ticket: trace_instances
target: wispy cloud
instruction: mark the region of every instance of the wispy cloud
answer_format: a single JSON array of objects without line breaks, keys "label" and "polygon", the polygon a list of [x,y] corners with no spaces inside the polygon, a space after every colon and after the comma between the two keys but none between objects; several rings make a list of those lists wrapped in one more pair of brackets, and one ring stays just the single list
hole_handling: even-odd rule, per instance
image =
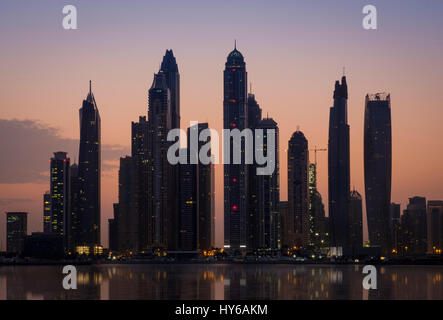
[{"label": "wispy cloud", "polygon": [[[78,154],[78,140],[61,137],[58,129],[34,120],[20,120],[14,119],[10,120],[0,119],[0,148],[1,152],[0,161],[0,183],[12,184],[13,183],[39,183],[48,181],[49,160],[55,151],[66,151],[71,157]],[[119,145],[102,145],[102,168],[104,171],[116,168],[112,163],[117,160],[122,156],[128,154],[129,148]]]}]

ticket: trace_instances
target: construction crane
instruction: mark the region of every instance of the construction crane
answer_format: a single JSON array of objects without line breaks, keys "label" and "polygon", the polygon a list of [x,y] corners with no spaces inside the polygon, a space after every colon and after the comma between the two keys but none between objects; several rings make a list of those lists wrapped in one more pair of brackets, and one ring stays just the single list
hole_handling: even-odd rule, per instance
[{"label": "construction crane", "polygon": [[317,148],[317,146],[315,146],[314,149],[308,150],[310,151],[314,151],[315,158],[315,162],[314,160],[315,167],[317,167],[317,152],[323,151],[327,151],[327,149],[325,148]]}]

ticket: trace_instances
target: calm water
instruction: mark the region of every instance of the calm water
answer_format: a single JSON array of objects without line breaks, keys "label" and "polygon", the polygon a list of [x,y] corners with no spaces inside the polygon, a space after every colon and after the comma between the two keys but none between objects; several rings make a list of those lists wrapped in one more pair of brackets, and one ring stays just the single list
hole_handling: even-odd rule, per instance
[{"label": "calm water", "polygon": [[348,265],[335,266],[331,265],[192,265],[114,265],[78,266],[78,289],[67,291],[62,288],[62,266],[30,266],[0,267],[0,299],[215,299],[443,299],[443,266],[390,266],[378,267],[378,290],[367,291],[362,288],[362,266]]}]

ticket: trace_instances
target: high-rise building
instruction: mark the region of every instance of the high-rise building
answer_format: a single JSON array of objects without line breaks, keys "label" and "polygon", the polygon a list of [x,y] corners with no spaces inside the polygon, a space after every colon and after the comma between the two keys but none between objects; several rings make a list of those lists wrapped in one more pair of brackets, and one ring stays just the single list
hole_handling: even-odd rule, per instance
[{"label": "high-rise building", "polygon": [[112,251],[117,251],[118,249],[118,239],[117,232],[118,232],[117,228],[117,224],[115,218],[113,219],[108,219],[109,235],[108,233],[109,245],[109,250]]},{"label": "high-rise building", "polygon": [[62,236],[64,239],[65,249],[68,245],[68,239],[70,235],[70,231],[69,229],[71,224],[70,215],[71,211],[70,206],[70,160],[67,156],[67,152],[55,152],[54,155],[50,160],[50,182],[51,204],[51,232]]},{"label": "high-rise building", "polygon": [[149,239],[149,231],[152,227],[151,222],[153,221],[149,217],[148,204],[149,200],[148,181],[150,165],[148,157],[148,143],[149,125],[145,116],[139,116],[139,122],[132,122],[131,131],[132,157],[135,161],[137,173],[137,180],[135,200],[137,203],[138,231],[138,248],[141,250],[148,248]]},{"label": "high-rise building", "polygon": [[329,131],[328,152],[328,189],[329,195],[328,199],[329,203],[329,230],[331,253],[334,256],[346,255],[349,250],[349,206],[350,184],[350,145],[349,128],[347,116],[347,107],[348,91],[346,77],[343,75],[341,84],[336,80],[334,94],[334,104],[330,109]]},{"label": "high-rise building", "polygon": [[140,226],[138,204],[138,183],[139,179],[136,160],[132,157],[127,156],[123,158],[120,158],[119,181],[119,198],[118,209],[116,218],[117,222],[117,226],[118,250],[123,252],[140,251],[139,226]]},{"label": "high-rise building", "polygon": [[379,246],[385,255],[390,253],[392,249],[391,233],[389,227],[389,221],[391,190],[392,152],[391,118],[390,95],[385,93],[366,95],[365,105],[364,136],[364,158],[365,190],[366,206],[369,242],[373,246]]},{"label": "high-rise building", "polygon": [[[263,130],[263,154],[269,157],[270,148],[269,137],[271,131],[274,131],[275,145],[275,150],[273,150],[276,158],[268,161],[274,161],[274,165],[275,169],[271,175],[259,175],[254,171],[249,174],[257,176],[256,182],[257,208],[257,222],[254,226],[255,230],[251,228],[250,233],[255,233],[255,248],[260,249],[268,249],[275,250],[281,248],[279,203],[280,199],[279,180],[279,130],[276,122],[271,118],[266,117],[255,128]],[[260,165],[255,166],[260,168]]]},{"label": "high-rise building", "polygon": [[[172,207],[168,202],[171,197],[171,175],[169,170],[171,166],[168,162],[167,153],[170,144],[167,140],[168,133],[171,128],[170,92],[168,88],[164,72],[160,72],[154,75],[154,79],[151,87],[149,91],[149,99],[148,120],[149,124],[148,141],[148,159],[150,166],[148,173],[148,190],[149,198],[148,200],[149,224],[151,228],[148,232],[148,246],[158,248],[169,248],[176,249],[178,242],[178,210],[174,211]],[[173,197],[178,198],[176,193]]]},{"label": "high-rise building", "polygon": [[80,180],[80,190],[79,211],[78,216],[79,226],[78,239],[73,240],[77,246],[86,246],[90,248],[100,245],[100,220],[101,214],[100,208],[100,203],[101,151],[101,122],[98,108],[92,90],[90,81],[90,90],[79,111],[80,119],[80,138],[79,153],[78,176]]},{"label": "high-rise building", "polygon": [[48,191],[44,194],[43,199],[43,229],[45,233],[47,233],[51,232],[51,195],[49,191]]},{"label": "high-rise building", "polygon": [[362,196],[356,190],[352,190],[350,194],[350,210],[349,208],[350,219],[349,223],[350,225],[350,229],[349,233],[350,237],[350,245],[354,250],[359,250],[363,245],[363,217],[362,200]]},{"label": "high-rise building", "polygon": [[402,239],[401,252],[405,255],[425,255],[427,248],[427,239],[426,198],[422,197],[411,197],[408,204],[401,217]]},{"label": "high-rise building", "polygon": [[[230,149],[223,152],[229,151],[230,158],[229,164],[224,163],[224,247],[234,250],[242,249],[246,249],[249,240],[248,233],[248,200],[247,196],[248,186],[248,167],[245,162],[245,142],[240,143],[241,153],[241,164],[233,164],[233,149],[234,143],[231,137],[230,145]],[[247,98],[247,76],[246,65],[243,55],[235,48],[229,54],[225,63],[224,78],[223,122],[223,128],[231,130],[236,129],[241,131],[248,127]]]},{"label": "high-rise building", "polygon": [[[257,196],[258,194],[258,175],[256,174],[257,166],[254,158],[253,164],[248,165],[248,197],[249,201],[248,206],[248,227],[251,232],[249,232],[248,247],[251,248],[259,248],[257,241],[259,236],[258,223],[259,225],[258,200]],[[253,130],[257,128],[262,118],[262,111],[253,94],[249,92],[247,101],[248,123],[248,128]],[[256,147],[255,140],[255,134],[253,137],[253,150],[255,151]]]},{"label": "high-rise building", "polygon": [[[180,206],[179,227],[180,231],[179,235],[178,244],[179,249],[185,251],[193,251],[198,249],[199,245],[199,165],[194,163],[190,163],[189,159],[191,157],[189,149],[185,149],[188,160],[186,164],[180,164],[180,183],[179,187],[180,193]],[[195,130],[199,129],[195,126],[188,129],[188,134],[190,130]]]},{"label": "high-rise building", "polygon": [[292,247],[292,242],[290,238],[289,239],[290,230],[288,222],[289,218],[288,216],[289,214],[289,206],[288,201],[280,201],[279,204],[279,210],[280,222],[281,226],[280,230],[281,248],[287,248]]},{"label": "high-rise building", "polygon": [[170,94],[171,129],[180,128],[180,76],[177,63],[176,62],[176,58],[174,57],[172,49],[166,51],[162,61],[160,71],[164,73],[165,75],[167,87],[169,88]]},{"label": "high-rise building", "polygon": [[27,212],[6,212],[6,228],[7,246],[6,248],[7,252],[15,253],[19,254],[23,252],[24,245],[24,241],[27,234]]},{"label": "high-rise building", "polygon": [[68,244],[68,248],[73,251],[77,245],[76,241],[78,241],[80,234],[79,208],[80,200],[81,181],[78,174],[78,164],[73,164],[70,168],[70,204],[69,221]]},{"label": "high-rise building", "polygon": [[[160,72],[164,74],[166,85],[169,90],[170,107],[170,129],[180,128],[180,76],[177,63],[172,50],[172,49],[166,51],[161,64]],[[167,171],[168,177],[167,201],[168,203],[167,225],[168,249],[178,249],[178,223],[179,199],[178,195],[180,191],[179,188],[180,182],[179,165],[172,165],[169,164]]]},{"label": "high-rise building", "polygon": [[[198,247],[202,250],[209,250],[214,246],[215,230],[215,188],[214,167],[213,163],[205,164],[199,161],[197,170],[198,172]],[[188,148],[190,145],[190,134],[191,130],[197,130],[196,134],[198,137],[203,130],[209,129],[208,123],[199,123],[198,126],[193,126],[188,129]],[[200,152],[202,146],[209,142],[199,141],[198,144],[198,152]],[[211,153],[208,149],[208,155]],[[207,139],[210,141],[211,137]]]},{"label": "high-rise building", "polygon": [[319,252],[327,247],[327,242],[326,244],[327,236],[327,229],[325,225],[325,211],[324,206],[321,195],[317,188],[317,167],[315,163],[311,163],[309,166],[309,200],[310,222],[309,230],[310,236],[310,241],[309,245],[315,252]]},{"label": "high-rise building", "polygon": [[308,142],[302,131],[297,130],[292,136],[288,144],[288,192],[289,214],[287,223],[290,227],[290,232],[289,237],[292,238],[292,246],[307,248],[310,242],[309,186],[308,179],[309,157]]},{"label": "high-rise building", "polygon": [[427,252],[430,254],[443,254],[443,201],[428,201],[427,212]]}]

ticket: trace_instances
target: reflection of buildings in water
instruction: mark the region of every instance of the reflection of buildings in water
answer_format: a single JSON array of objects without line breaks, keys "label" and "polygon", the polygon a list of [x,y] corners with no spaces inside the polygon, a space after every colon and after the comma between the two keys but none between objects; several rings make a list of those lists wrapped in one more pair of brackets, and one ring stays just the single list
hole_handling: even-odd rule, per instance
[{"label": "reflection of buildings in water", "polygon": [[[65,275],[61,273],[63,266],[16,266],[14,267],[3,267],[3,275],[6,279],[6,299],[11,300],[43,299],[47,300],[62,299],[100,299],[99,288],[96,281],[91,283],[83,280],[93,278],[94,270],[89,266],[78,267],[78,279],[80,279],[80,273],[82,281],[78,281],[78,290],[65,290],[62,286],[62,282]],[[86,271],[81,272],[82,268]]]},{"label": "reflection of buildings in water", "polygon": [[6,277],[1,274],[0,275],[0,300],[6,300],[7,295],[6,294]]},{"label": "reflection of buildings in water", "polygon": [[205,266],[181,265],[121,265],[115,266],[103,267],[103,272],[105,279],[109,279],[109,299],[151,299],[155,300],[170,299],[185,299],[189,300],[200,299],[214,299],[214,288],[216,280],[216,276],[212,267]]}]

